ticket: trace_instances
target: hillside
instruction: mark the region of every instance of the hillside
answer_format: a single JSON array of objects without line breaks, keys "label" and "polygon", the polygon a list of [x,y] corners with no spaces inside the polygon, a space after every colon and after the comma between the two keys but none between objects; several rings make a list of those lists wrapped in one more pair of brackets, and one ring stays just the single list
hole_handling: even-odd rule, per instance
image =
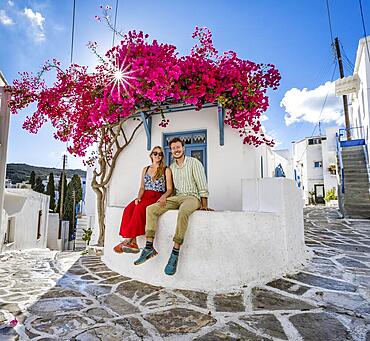
[{"label": "hillside", "polygon": [[[57,168],[39,167],[26,164],[16,163],[8,163],[6,169],[6,178],[11,180],[13,184],[28,180],[32,169],[35,173],[37,178],[39,175],[42,179],[46,179],[52,171],[55,177],[59,177],[62,170]],[[79,169],[66,169],[67,178],[71,178],[74,174],[78,174],[82,178],[86,178],[86,171]]]}]

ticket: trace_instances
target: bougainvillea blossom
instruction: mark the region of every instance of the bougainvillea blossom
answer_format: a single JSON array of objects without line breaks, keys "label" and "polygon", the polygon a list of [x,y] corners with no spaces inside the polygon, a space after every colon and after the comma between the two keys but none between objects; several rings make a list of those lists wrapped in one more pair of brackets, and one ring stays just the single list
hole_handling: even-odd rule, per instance
[{"label": "bougainvillea blossom", "polygon": [[[69,150],[72,154],[84,156],[88,147],[98,140],[99,128],[105,125],[109,125],[144,109],[158,111],[164,103],[168,104],[183,103],[194,105],[199,111],[204,104],[217,102],[226,109],[225,123],[238,130],[244,142],[256,146],[262,143],[273,144],[261,131],[260,115],[267,110],[269,104],[266,92],[269,88],[275,89],[279,86],[280,76],[279,71],[271,64],[264,65],[241,59],[232,50],[219,55],[213,45],[211,32],[206,28],[195,28],[193,35],[198,41],[187,56],[179,56],[175,46],[150,40],[148,35],[141,32],[131,31],[124,35],[121,42],[107,52],[93,72],[88,72],[87,67],[74,64],[63,70],[57,60],[47,61],[39,74],[24,73],[8,87],[11,97],[9,104],[12,113],[17,113],[32,103],[37,102],[37,110],[24,121],[24,128],[35,134],[45,122],[50,121],[56,130],[54,137],[62,141],[72,141]],[[47,86],[42,75],[52,69],[56,69],[56,80],[51,86]],[[166,126],[171,118],[163,117],[160,126]],[[89,43],[89,47],[98,55],[96,43]]]}]

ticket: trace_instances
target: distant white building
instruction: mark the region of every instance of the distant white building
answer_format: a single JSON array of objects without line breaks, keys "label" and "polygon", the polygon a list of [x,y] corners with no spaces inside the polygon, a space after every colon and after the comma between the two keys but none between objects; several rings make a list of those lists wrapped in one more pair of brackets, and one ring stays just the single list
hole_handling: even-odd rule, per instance
[{"label": "distant white building", "polygon": [[357,51],[354,72],[352,76],[347,77],[340,79],[335,82],[337,96],[348,95],[349,103],[349,115],[351,130],[351,135],[353,139],[364,139],[365,144],[369,147],[367,148],[368,156],[367,160],[370,160],[370,90],[370,57],[366,48],[370,48],[370,36],[360,39]]},{"label": "distant white building", "polygon": [[317,136],[307,137],[297,142],[293,142],[292,151],[293,157],[294,177],[298,185],[301,190],[306,204],[309,204],[309,197],[314,197],[316,203],[324,203],[324,198],[327,191],[333,188],[337,191],[338,182],[336,172],[336,133],[338,128],[334,127],[326,129],[326,136]]},{"label": "distant white building", "polygon": [[5,193],[4,208],[3,216],[5,223],[0,231],[0,252],[33,248],[46,248],[48,229],[49,196],[34,191],[30,189],[6,189]]}]

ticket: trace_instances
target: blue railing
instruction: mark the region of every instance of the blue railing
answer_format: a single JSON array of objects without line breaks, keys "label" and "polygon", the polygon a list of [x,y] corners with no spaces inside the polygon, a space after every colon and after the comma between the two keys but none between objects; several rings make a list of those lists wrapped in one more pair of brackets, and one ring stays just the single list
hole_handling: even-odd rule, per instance
[{"label": "blue railing", "polygon": [[[338,137],[339,141],[341,147],[345,147],[358,146],[365,145],[364,132],[364,128],[365,127],[362,126],[358,127],[354,127],[347,129],[348,128],[343,128],[339,129],[339,133]],[[350,141],[347,137],[347,131],[351,132],[350,133],[351,138]]]},{"label": "blue railing", "polygon": [[346,129],[340,129],[339,133],[340,134],[336,133],[336,151],[339,162],[339,164],[341,175],[339,178],[341,183],[340,182],[341,187],[341,191],[343,194],[345,190],[344,187],[344,170],[342,157],[341,152],[341,142],[340,140],[341,136],[340,131]]}]

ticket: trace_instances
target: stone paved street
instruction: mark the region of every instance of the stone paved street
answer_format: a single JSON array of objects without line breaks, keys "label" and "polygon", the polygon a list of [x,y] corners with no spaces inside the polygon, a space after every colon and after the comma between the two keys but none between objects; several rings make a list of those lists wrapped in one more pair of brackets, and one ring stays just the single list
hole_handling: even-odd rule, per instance
[{"label": "stone paved street", "polygon": [[[320,207],[305,209],[305,223],[306,243],[313,252],[313,258],[301,272],[284,277],[262,286],[254,287],[248,286],[234,292],[220,293],[211,293],[166,289],[141,283],[111,271],[96,257],[65,252],[61,253],[38,250],[0,254],[0,340],[197,340],[201,341],[226,340],[310,340],[315,341],[370,340],[370,220],[347,221],[340,219],[336,210]],[[6,326],[14,318],[20,321],[16,327]]]}]

